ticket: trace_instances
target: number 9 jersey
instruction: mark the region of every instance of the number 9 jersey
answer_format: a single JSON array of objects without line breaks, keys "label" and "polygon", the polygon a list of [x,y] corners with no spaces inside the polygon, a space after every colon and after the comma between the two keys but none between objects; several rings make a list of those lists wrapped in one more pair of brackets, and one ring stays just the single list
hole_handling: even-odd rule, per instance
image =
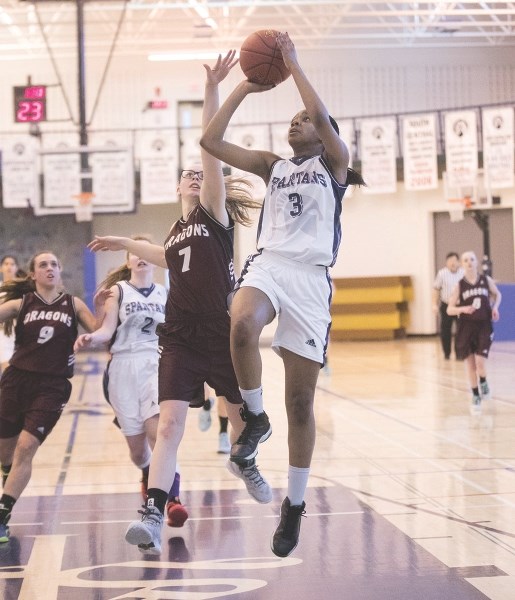
[{"label": "number 9 jersey", "polygon": [[69,378],[73,377],[73,368],[75,357],[73,350],[73,346],[78,333],[78,325],[73,296],[69,294],[61,293],[53,302],[48,303],[35,292],[29,292],[23,296],[19,312],[16,318],[15,335],[15,348],[10,364],[19,369]]}]

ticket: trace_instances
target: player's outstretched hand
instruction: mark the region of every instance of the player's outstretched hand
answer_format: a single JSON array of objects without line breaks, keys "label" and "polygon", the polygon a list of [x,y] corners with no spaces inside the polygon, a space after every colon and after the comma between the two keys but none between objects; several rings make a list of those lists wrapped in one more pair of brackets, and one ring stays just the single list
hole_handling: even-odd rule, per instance
[{"label": "player's outstretched hand", "polygon": [[240,60],[236,57],[236,50],[230,50],[224,57],[220,54],[213,68],[206,64],[203,65],[206,71],[207,84],[216,85],[223,81],[230,71]]},{"label": "player's outstretched hand", "polygon": [[286,66],[290,69],[291,65],[297,63],[297,56],[295,47],[287,32],[279,32],[276,38],[277,44],[281,51],[282,57],[284,62]]},{"label": "player's outstretched hand", "polygon": [[91,334],[81,334],[76,340],[74,346],[74,352],[78,352],[80,350],[91,346],[92,342],[92,338]]},{"label": "player's outstretched hand", "polygon": [[111,251],[124,250],[125,248],[124,242],[126,238],[115,236],[95,236],[94,240],[89,243],[87,247],[91,250],[95,252],[100,251]]}]

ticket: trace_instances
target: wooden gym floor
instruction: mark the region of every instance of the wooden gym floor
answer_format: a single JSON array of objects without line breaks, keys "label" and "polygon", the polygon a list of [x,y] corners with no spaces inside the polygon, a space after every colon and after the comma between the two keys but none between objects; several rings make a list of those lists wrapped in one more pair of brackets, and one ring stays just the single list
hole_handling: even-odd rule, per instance
[{"label": "wooden gym floor", "polygon": [[511,600],[515,595],[515,342],[494,342],[488,366],[493,399],[485,402],[481,416],[471,416],[463,363],[443,360],[437,338],[377,342],[335,343],[330,348],[330,373],[321,373],[316,401],[318,438],[307,497],[307,517],[303,519],[299,546],[288,559],[277,559],[268,545],[286,487],[287,452],[281,361],[268,349],[263,350],[265,406],[273,424],[273,437],[260,446],[259,465],[275,491],[270,505],[258,505],[247,496],[243,483],[225,469],[226,456],[217,454],[218,422],[214,411],[212,428],[202,434],[197,425],[198,412],[191,410],[180,456],[183,501],[191,516],[181,529],[164,528],[162,556],[146,558],[124,541],[124,531],[140,506],[139,471],[130,464],[124,439],[112,423],[112,413],[102,397],[101,376],[106,356],[101,353],[80,355],[72,398],[59,424],[37,455],[31,483],[12,514],[10,543],[0,546],[0,597],[7,600],[91,600],[140,599],[327,600]]}]

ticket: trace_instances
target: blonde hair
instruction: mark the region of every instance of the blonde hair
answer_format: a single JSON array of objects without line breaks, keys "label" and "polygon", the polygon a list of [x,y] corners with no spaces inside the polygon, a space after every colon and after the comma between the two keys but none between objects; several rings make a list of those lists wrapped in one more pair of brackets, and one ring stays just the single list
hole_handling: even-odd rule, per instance
[{"label": "blonde hair", "polygon": [[[105,279],[101,282],[97,288],[97,290],[108,289],[112,287],[117,283],[121,281],[126,281],[130,280],[132,273],[126,262],[124,264],[113,270],[107,275]],[[135,235],[130,238],[136,241],[142,240],[147,242],[152,243],[151,237],[140,235]],[[127,250],[126,256],[128,261],[128,259],[130,252]]]},{"label": "blonde hair", "polygon": [[252,186],[249,180],[243,177],[227,176],[225,178],[226,199],[225,204],[227,212],[235,222],[245,226],[251,225],[252,219],[249,213],[253,210],[261,209],[262,204],[254,200],[251,192]]}]

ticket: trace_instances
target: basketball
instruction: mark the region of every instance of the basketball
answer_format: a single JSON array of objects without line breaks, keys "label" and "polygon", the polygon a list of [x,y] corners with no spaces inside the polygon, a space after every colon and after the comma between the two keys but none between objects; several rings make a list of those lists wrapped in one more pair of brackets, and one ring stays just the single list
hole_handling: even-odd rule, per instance
[{"label": "basketball", "polygon": [[289,77],[290,73],[283,60],[281,52],[276,42],[278,32],[274,30],[269,29],[267,30],[259,30],[249,35],[242,44],[240,51],[240,65],[243,72],[249,81],[260,84],[266,85],[270,84],[277,85]]}]

